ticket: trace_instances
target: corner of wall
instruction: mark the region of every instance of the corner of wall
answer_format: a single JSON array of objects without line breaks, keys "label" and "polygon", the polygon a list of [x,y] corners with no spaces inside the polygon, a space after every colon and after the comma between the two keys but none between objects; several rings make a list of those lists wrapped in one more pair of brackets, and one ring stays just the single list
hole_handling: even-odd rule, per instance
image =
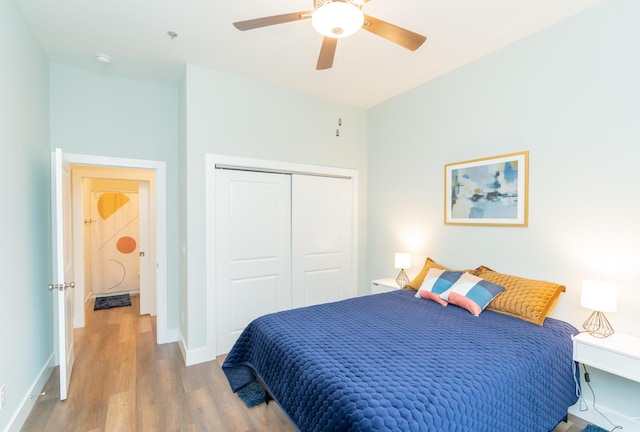
[{"label": "corner of wall", "polygon": [[48,360],[25,395],[24,395],[19,407],[9,422],[6,432],[16,432],[20,431],[25,422],[38,399],[36,396],[41,393],[52,373],[55,366],[55,357],[52,353]]},{"label": "corner of wall", "polygon": [[185,366],[189,366],[213,360],[216,358],[215,350],[207,346],[190,350],[188,348],[181,333],[180,338],[178,342],[179,348],[185,363]]}]

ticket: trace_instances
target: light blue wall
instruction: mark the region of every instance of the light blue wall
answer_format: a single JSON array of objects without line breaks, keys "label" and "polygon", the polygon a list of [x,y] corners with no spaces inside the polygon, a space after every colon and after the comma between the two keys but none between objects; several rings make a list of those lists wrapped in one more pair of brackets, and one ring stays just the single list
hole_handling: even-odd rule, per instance
[{"label": "light blue wall", "polygon": [[0,430],[5,430],[19,411],[24,400],[29,400],[30,390],[46,367],[53,352],[51,326],[52,307],[51,295],[46,288],[50,281],[50,169],[47,61],[32,37],[13,3],[2,1],[0,5],[0,55],[2,62],[0,69],[0,145],[4,156],[0,157],[0,176],[3,187],[2,209],[0,213],[2,236],[0,243],[0,266],[4,279],[0,287],[0,342],[2,346],[0,358],[0,385],[6,385],[6,404],[0,412]]},{"label": "light blue wall", "polygon": [[[366,173],[366,118],[364,110],[340,105],[320,99],[189,65],[181,89],[174,89],[87,71],[59,64],[50,64],[51,100],[51,148],[60,147],[66,152],[167,161],[169,252],[169,271],[168,328],[179,328],[187,349],[202,347],[206,342],[206,310],[204,230],[204,154],[210,153],[358,169],[360,173],[361,238],[365,239]],[[362,242],[361,251],[360,279],[365,282],[366,254]],[[335,137],[338,118],[342,119],[341,136]],[[188,255],[182,254],[183,246],[190,251]],[[360,291],[366,291],[366,281]]]},{"label": "light blue wall", "polygon": [[[580,282],[587,277],[617,282],[620,292],[619,311],[609,316],[616,329],[640,336],[639,238],[640,182],[635,169],[639,154],[640,59],[635,53],[640,34],[634,18],[640,16],[640,4],[634,0],[611,0],[606,3],[367,111],[189,65],[181,90],[51,64],[47,73],[47,62],[10,2],[0,2],[0,52],[3,56],[0,78],[0,143],[8,156],[0,161],[4,184],[24,186],[5,189],[6,210],[0,213],[7,235],[1,244],[5,300],[0,305],[0,339],[12,356],[0,356],[0,385],[7,383],[7,405],[0,413],[0,430],[5,428],[53,353],[50,325],[51,301],[44,288],[50,282],[49,151],[56,146],[72,153],[167,161],[169,274],[168,327],[180,329],[189,350],[206,345],[204,155],[208,153],[357,169],[360,173],[360,293],[365,293],[369,279],[394,275],[393,252],[408,251],[413,253],[413,276],[427,255],[455,268],[484,264],[504,272],[565,283],[568,289],[553,314],[579,325],[589,312],[578,306]],[[443,166],[447,163],[529,149],[531,154],[529,228],[443,226]],[[630,417],[637,416],[637,387],[602,373],[591,380],[605,401]],[[337,117],[343,120],[340,139],[335,137]],[[190,255],[179,255],[183,242]]]},{"label": "light blue wall", "polygon": [[50,71],[51,149],[59,148],[68,153],[162,161],[166,162],[167,206],[167,252],[168,272],[167,327],[175,330],[178,326],[179,291],[178,286],[179,267],[178,256],[178,160],[179,124],[179,93],[178,89],[87,71],[63,65],[51,63]]},{"label": "light blue wall", "polygon": [[[619,312],[608,314],[614,328],[640,337],[640,222],[640,178],[637,167],[640,154],[640,56],[636,55],[640,32],[640,3],[636,0],[612,0],[368,110],[369,162],[369,198],[369,255],[368,270],[370,279],[394,275],[393,252],[406,250],[414,255],[410,277],[418,272],[427,256],[455,268],[473,268],[482,264],[501,272],[563,283],[568,287],[553,314],[580,326],[591,312],[578,306],[582,280],[590,278],[615,282],[619,290]],[[530,150],[529,199],[529,228],[449,226],[443,224],[444,164],[521,151]],[[614,390],[600,386],[602,395],[617,393],[625,396],[605,402],[632,417],[640,417],[639,386],[621,385],[605,376],[603,380],[612,384]]]},{"label": "light blue wall", "polygon": [[[205,154],[213,154],[315,165],[355,169],[360,173],[360,240],[359,251],[361,262],[359,270],[362,293],[368,288],[365,278],[366,253],[365,246],[366,219],[365,215],[367,170],[366,115],[364,110],[341,105],[322,99],[278,88],[188,64],[186,88],[186,120],[187,142],[186,150],[187,232],[184,242],[188,247],[188,272],[186,276],[188,291],[188,349],[205,346],[206,342],[206,300],[205,211]],[[342,118],[341,135],[336,137],[337,119]]]}]

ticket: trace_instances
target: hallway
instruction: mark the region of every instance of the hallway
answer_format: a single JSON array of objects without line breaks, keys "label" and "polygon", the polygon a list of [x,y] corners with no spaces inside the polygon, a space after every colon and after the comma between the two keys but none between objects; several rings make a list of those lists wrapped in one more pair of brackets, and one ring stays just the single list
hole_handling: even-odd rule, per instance
[{"label": "hallway", "polygon": [[46,394],[40,397],[21,430],[26,431],[76,431],[80,432],[121,431],[289,431],[296,430],[275,403],[247,409],[237,396],[232,393],[220,367],[223,358],[186,368],[177,343],[159,345],[155,343],[155,318],[139,314],[139,295],[131,296],[133,306],[93,311],[93,301],[86,311],[86,327],[75,330],[75,363],[67,401],[59,401],[59,377],[56,368],[45,387]]}]

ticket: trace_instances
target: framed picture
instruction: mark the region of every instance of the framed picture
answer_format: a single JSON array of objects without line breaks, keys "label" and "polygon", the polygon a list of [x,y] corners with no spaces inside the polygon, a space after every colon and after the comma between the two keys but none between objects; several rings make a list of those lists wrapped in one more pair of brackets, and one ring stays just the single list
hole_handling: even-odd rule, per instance
[{"label": "framed picture", "polygon": [[474,225],[512,226],[525,227],[528,223],[528,151],[455,163],[445,165],[445,224]]}]

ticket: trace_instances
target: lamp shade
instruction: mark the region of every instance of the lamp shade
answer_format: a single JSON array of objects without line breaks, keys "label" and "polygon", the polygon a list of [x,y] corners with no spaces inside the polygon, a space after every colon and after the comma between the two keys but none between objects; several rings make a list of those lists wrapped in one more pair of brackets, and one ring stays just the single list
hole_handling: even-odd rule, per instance
[{"label": "lamp shade", "polygon": [[617,288],[613,283],[589,280],[584,280],[582,286],[580,305],[588,309],[603,312],[615,312],[617,309]]},{"label": "lamp shade", "polygon": [[312,16],[312,24],[316,31],[325,36],[336,38],[341,38],[349,36],[355,33],[360,29],[364,22],[364,16],[360,8],[352,4],[342,1],[336,1],[326,4],[315,10]]},{"label": "lamp shade", "polygon": [[398,269],[409,269],[411,265],[411,255],[408,253],[396,253],[395,256],[395,268]]}]

